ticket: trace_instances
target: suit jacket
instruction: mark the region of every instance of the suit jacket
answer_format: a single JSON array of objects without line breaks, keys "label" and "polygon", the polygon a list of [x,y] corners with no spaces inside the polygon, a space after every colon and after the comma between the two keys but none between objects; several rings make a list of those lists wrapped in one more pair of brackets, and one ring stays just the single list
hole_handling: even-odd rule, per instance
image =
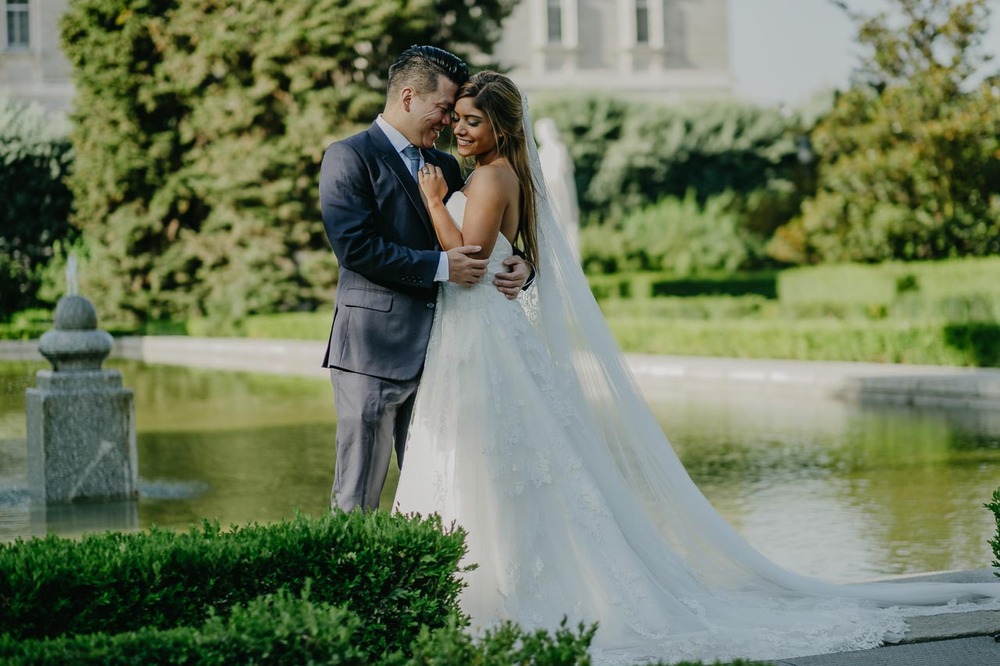
[{"label": "suit jacket", "polygon": [[[340,264],[334,316],[324,366],[395,380],[415,379],[422,369],[433,317],[438,285],[433,281],[438,267],[440,249],[416,181],[382,130],[374,122],[367,130],[330,145],[325,152],[320,175],[320,204],[326,233]],[[449,195],[464,185],[458,162],[448,153],[432,149],[422,151],[426,162],[440,166],[449,185]]]}]

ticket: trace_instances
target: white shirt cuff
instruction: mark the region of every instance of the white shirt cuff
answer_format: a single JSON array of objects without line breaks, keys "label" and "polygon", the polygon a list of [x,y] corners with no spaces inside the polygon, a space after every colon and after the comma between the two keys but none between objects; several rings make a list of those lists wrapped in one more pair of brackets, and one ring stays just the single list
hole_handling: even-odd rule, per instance
[{"label": "white shirt cuff", "polygon": [[449,282],[450,270],[448,256],[446,252],[440,252],[438,267],[434,278],[436,282]]}]

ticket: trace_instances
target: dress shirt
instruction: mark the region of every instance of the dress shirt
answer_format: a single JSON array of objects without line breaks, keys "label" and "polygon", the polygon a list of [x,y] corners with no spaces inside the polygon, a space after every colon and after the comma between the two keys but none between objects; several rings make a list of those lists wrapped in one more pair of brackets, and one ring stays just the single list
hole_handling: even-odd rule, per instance
[{"label": "dress shirt", "polygon": [[[385,120],[381,113],[376,119],[376,123],[386,136],[399,156],[409,172],[410,166],[410,160],[401,152],[406,148],[411,145],[410,141],[401,133]],[[440,282],[448,282],[450,273],[447,252],[441,252],[439,256],[439,261],[434,280]],[[423,152],[421,149],[421,159],[418,168],[422,168],[425,163],[423,156]]]}]

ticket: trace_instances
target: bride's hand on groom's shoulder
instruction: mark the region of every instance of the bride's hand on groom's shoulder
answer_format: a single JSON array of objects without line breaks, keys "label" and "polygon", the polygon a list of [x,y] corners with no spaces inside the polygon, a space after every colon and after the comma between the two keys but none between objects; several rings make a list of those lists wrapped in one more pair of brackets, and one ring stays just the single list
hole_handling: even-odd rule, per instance
[{"label": "bride's hand on groom's shoulder", "polygon": [[494,284],[500,292],[504,294],[508,299],[512,300],[516,298],[523,288],[531,274],[531,266],[521,256],[513,255],[502,262],[509,270],[503,273],[497,273],[494,279]]}]

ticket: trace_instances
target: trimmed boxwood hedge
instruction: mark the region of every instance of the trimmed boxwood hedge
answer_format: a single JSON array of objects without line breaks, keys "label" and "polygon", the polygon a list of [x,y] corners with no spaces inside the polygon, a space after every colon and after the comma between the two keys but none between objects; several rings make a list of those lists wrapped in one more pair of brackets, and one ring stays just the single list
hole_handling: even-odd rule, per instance
[{"label": "trimmed boxwood hedge", "polygon": [[420,664],[493,665],[525,664],[563,666],[588,664],[587,651],[595,629],[580,627],[576,631],[564,626],[554,632],[527,632],[512,624],[504,624],[476,639],[463,630],[464,620],[452,614],[442,628],[423,628],[407,651],[397,651],[380,656],[369,655],[356,646],[356,637],[365,631],[362,620],[349,610],[311,601],[306,590],[300,598],[284,590],[250,601],[246,607],[234,606],[228,618],[212,615],[200,628],[184,627],[163,630],[149,628],[117,634],[100,633],[20,641],[0,635],[0,661],[11,666],[23,666],[62,663],[101,666],[130,666],[134,664],[211,664],[215,665],[263,663],[276,665],[333,664],[340,666],[362,666],[375,663],[385,666],[408,666]]},{"label": "trimmed boxwood hedge", "polygon": [[0,662],[14,666],[68,663],[83,665],[128,666],[135,664],[239,664],[258,663],[298,665],[310,663],[322,663],[359,666],[369,663],[368,656],[354,644],[354,637],[363,629],[361,619],[350,611],[324,604],[313,604],[305,593],[302,598],[293,597],[286,589],[272,595],[267,595],[250,601],[246,607],[234,606],[228,619],[212,614],[201,627],[179,627],[171,629],[146,628],[115,634],[102,632],[43,639],[18,640],[8,635],[0,636]]},{"label": "trimmed boxwood hedge", "polygon": [[[362,620],[349,610],[311,601],[307,590],[298,598],[283,590],[249,602],[246,607],[234,606],[228,618],[212,615],[200,628],[182,627],[164,630],[148,628],[114,635],[102,633],[20,641],[0,635],[0,661],[9,666],[43,666],[54,663],[70,663],[81,666],[184,665],[272,664],[278,666],[299,666],[305,664],[327,664],[341,666],[511,666],[585,666],[590,663],[588,649],[597,626],[571,628],[565,624],[553,632],[524,630],[512,623],[504,623],[474,638],[465,628],[463,619],[452,614],[439,629],[423,628],[407,651],[397,651],[376,657],[357,648],[355,638],[365,628]],[[674,666],[699,666],[700,662],[683,662]],[[751,662],[737,661],[730,666],[751,666]]]},{"label": "trimmed boxwood hedge", "polygon": [[870,321],[805,320],[801,321],[737,320],[667,320],[654,316],[643,317],[618,316],[608,318],[611,330],[624,351],[632,353],[752,358],[791,359],[813,361],[844,361],[994,367],[1000,364],[1000,324],[938,324],[926,322]]},{"label": "trimmed boxwood hedge", "polygon": [[[233,663],[410,666],[461,664],[471,666],[583,666],[590,663],[588,650],[598,626],[562,626],[553,632],[524,630],[507,622],[474,636],[467,630],[468,619],[457,607],[465,533],[458,527],[443,528],[440,520],[384,513],[337,513],[318,519],[303,517],[267,526],[251,525],[224,531],[210,522],[183,534],[154,529],[143,533],[91,535],[77,541],[52,536],[0,546],[0,658],[0,663],[22,666],[62,663],[110,666],[142,664],[224,665]],[[731,666],[750,666],[751,662],[736,661]],[[676,666],[698,666],[693,661]]]},{"label": "trimmed boxwood hedge", "polygon": [[986,508],[992,511],[994,515],[996,524],[996,533],[990,541],[994,555],[994,560],[991,565],[999,570],[993,573],[1000,578],[1000,487],[993,494],[992,501],[986,504]]},{"label": "trimmed boxwood hedge", "polygon": [[426,520],[380,512],[346,514],[339,512],[316,520],[304,517],[265,526],[253,524],[224,531],[210,522],[182,534],[154,528],[148,532],[94,534],[77,541],[52,536],[0,546],[0,626],[14,640],[106,632],[114,633],[201,626],[213,611],[223,614],[256,598],[284,589],[298,595],[309,579],[313,601],[347,608],[365,621],[353,642],[370,656],[407,648],[423,627],[440,627],[450,615],[460,614],[457,598],[462,586],[459,563],[466,550],[462,528],[444,529],[436,516]]}]

